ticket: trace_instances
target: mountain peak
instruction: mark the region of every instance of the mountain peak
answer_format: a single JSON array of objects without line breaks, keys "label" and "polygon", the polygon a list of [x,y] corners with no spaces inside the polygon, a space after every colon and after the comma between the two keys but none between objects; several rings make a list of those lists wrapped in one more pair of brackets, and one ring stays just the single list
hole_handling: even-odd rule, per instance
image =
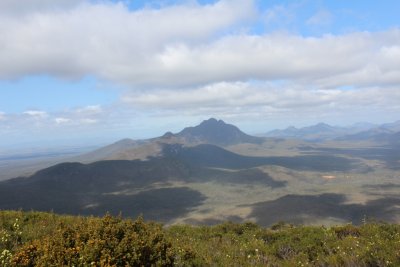
[{"label": "mountain peak", "polygon": [[171,138],[175,135],[171,132],[169,131],[165,133],[162,137],[163,138]]},{"label": "mountain peak", "polygon": [[183,137],[187,140],[193,142],[204,142],[212,144],[221,145],[228,145],[240,143],[258,143],[262,142],[262,138],[255,137],[248,135],[243,132],[237,127],[233,125],[225,123],[223,120],[218,120],[214,118],[210,118],[210,119],[202,121],[199,125],[193,127],[189,127],[185,128],[176,135],[179,137]]},{"label": "mountain peak", "polygon": [[203,120],[200,124],[199,126],[210,125],[214,126],[221,125],[226,125],[226,123],[222,120],[218,120],[214,118],[211,118],[207,120]]},{"label": "mountain peak", "polygon": [[[203,120],[203,122],[201,123],[210,122],[218,122],[218,121],[217,119],[210,117],[212,118],[206,119],[208,120]],[[220,121],[221,121],[223,120],[219,120]]]},{"label": "mountain peak", "polygon": [[308,133],[309,133],[316,132],[314,133],[321,132],[328,132],[335,131],[336,128],[328,124],[321,122],[320,123],[310,126],[302,128],[299,130]]},{"label": "mountain peak", "polygon": [[[232,126],[236,128],[240,131],[237,127],[229,124],[227,124],[222,120],[218,120],[214,118],[210,118],[210,119],[202,121],[198,126],[193,127],[193,128],[197,127],[201,128],[205,128],[209,129],[216,128],[214,129],[218,128],[222,129],[223,128]],[[190,128],[189,126],[188,128]]]}]

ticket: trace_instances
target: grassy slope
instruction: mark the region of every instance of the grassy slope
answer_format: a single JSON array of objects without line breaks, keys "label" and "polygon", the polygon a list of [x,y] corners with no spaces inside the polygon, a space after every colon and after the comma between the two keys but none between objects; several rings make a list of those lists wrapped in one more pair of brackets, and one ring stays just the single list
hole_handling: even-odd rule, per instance
[{"label": "grassy slope", "polygon": [[108,216],[102,218],[62,216],[49,213],[10,211],[0,211],[0,265],[32,266],[45,264],[85,266],[91,264],[95,266],[125,266],[128,262],[132,265],[145,265],[152,263],[156,265],[201,266],[213,265],[220,266],[400,266],[400,224],[366,223],[361,226],[344,225],[327,228],[322,226],[293,226],[281,223],[268,228],[262,228],[252,223],[237,224],[225,223],[210,227],[206,226],[197,227],[186,225],[177,225],[165,228],[157,224],[143,222],[140,218],[134,221]]}]

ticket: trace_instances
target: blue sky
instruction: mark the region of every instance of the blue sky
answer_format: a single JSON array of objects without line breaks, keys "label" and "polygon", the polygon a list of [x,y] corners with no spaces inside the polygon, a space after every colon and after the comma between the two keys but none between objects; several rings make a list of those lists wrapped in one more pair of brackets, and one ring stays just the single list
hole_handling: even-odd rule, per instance
[{"label": "blue sky", "polygon": [[105,105],[118,100],[118,93],[114,90],[109,90],[109,88],[100,88],[95,77],[84,77],[78,80],[61,80],[51,76],[45,75],[35,75],[33,76],[28,76],[15,80],[4,80],[0,81],[1,94],[0,105],[3,111],[11,113],[21,113],[29,109],[44,110],[54,112],[85,106],[96,105]]},{"label": "blue sky", "polygon": [[389,122],[399,119],[400,105],[400,20],[398,16],[400,1],[263,1],[259,0],[185,1],[138,1],[32,0],[23,5],[13,0],[0,1],[0,148],[60,143],[71,144],[90,144],[110,142],[123,138],[146,138],[160,135],[167,131],[178,131],[185,126],[194,125],[210,117],[216,117],[239,126],[249,133],[261,133],[275,128],[310,125],[322,121],[337,125],[346,125],[360,121]]}]

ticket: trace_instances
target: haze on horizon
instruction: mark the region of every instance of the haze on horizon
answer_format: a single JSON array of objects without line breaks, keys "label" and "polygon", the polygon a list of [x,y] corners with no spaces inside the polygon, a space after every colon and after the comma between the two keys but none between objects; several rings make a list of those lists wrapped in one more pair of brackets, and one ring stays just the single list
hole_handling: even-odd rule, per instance
[{"label": "haze on horizon", "polygon": [[305,1],[173,0],[165,1],[13,0],[2,0],[0,7],[0,149],[26,144],[34,145],[77,144],[92,144],[115,141],[121,138],[145,138],[158,136],[167,131],[178,131],[187,126],[196,125],[203,120],[214,117],[236,125],[248,133],[252,134],[293,125],[298,127],[323,122],[335,125],[347,125],[361,121],[382,123],[400,120],[400,25],[398,15],[400,1]]}]

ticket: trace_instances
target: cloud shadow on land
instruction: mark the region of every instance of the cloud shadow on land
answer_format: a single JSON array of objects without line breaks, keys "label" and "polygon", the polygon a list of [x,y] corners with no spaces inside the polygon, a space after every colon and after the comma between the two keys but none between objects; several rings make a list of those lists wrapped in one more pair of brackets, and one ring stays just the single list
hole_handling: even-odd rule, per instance
[{"label": "cloud shadow on land", "polygon": [[162,222],[166,222],[184,215],[200,204],[207,198],[199,192],[186,187],[178,187],[176,188],[168,188],[152,189],[135,194],[129,195],[109,195],[90,193],[75,193],[68,192],[64,193],[60,192],[57,195],[53,193],[33,192],[20,201],[6,204],[0,205],[0,209],[15,209],[45,211],[52,211],[59,214],[86,215],[102,216],[107,213],[115,215],[121,214],[124,217],[130,217],[134,218],[141,215],[148,220],[154,220]]},{"label": "cloud shadow on land", "polygon": [[357,160],[353,160],[343,157],[331,155],[306,155],[286,157],[255,157],[239,155],[214,145],[203,144],[193,147],[184,147],[181,145],[165,145],[163,148],[163,152],[164,156],[182,161],[191,166],[201,167],[234,169],[234,170],[257,167],[265,165],[275,165],[284,167],[295,170],[306,171],[350,171],[363,165]]},{"label": "cloud shadow on land", "polygon": [[215,225],[220,224],[226,222],[243,223],[243,218],[242,218],[238,216],[232,215],[233,216],[229,216],[223,219],[210,218],[202,219],[191,219],[193,218],[187,219],[186,218],[185,223],[195,225]]},{"label": "cloud shadow on land", "polygon": [[253,211],[248,217],[251,218],[256,218],[259,224],[265,226],[269,226],[279,221],[283,221],[296,224],[312,223],[312,220],[317,220],[331,218],[335,218],[351,222],[354,224],[361,224],[364,217],[372,219],[388,221],[389,222],[395,222],[398,215],[400,215],[400,198],[389,197],[368,201],[365,205],[361,204],[345,204],[346,199],[345,195],[339,194],[328,193],[319,195],[287,195],[275,200],[256,203],[252,205]]},{"label": "cloud shadow on land", "polygon": [[101,161],[89,164],[71,163],[63,163],[42,170],[30,177],[12,179],[0,183],[0,209],[16,209],[46,211],[53,211],[57,213],[79,215],[103,215],[107,212],[117,215],[121,212],[124,217],[135,217],[141,214],[147,219],[165,222],[183,215],[203,202],[206,198],[199,192],[186,187],[164,188],[154,188],[154,183],[168,184],[169,179],[183,179],[188,173],[184,165],[177,162],[164,159],[154,159],[150,161]]},{"label": "cloud shadow on land", "polygon": [[376,160],[383,161],[387,168],[394,170],[400,170],[400,145],[395,145],[391,146],[386,146],[370,148],[317,148],[304,146],[299,148],[305,153],[313,155],[317,154],[322,155],[330,155],[334,154],[339,155],[344,155],[353,157],[357,157],[369,160]]},{"label": "cloud shadow on land", "polygon": [[375,190],[381,190],[394,189],[398,189],[400,188],[400,184],[389,183],[386,183],[382,184],[374,184],[376,185],[371,184],[367,184],[362,186],[363,188]]},{"label": "cloud shadow on land", "polygon": [[148,220],[154,220],[162,222],[168,222],[168,221],[182,216],[189,212],[194,208],[202,204],[206,197],[199,192],[186,187],[179,187],[175,188],[164,188],[147,190],[133,195],[113,195],[93,196],[89,203],[98,203],[98,206],[92,207],[94,208],[80,209],[80,214],[87,214],[102,215],[109,211],[113,214],[116,215],[120,213],[125,217],[136,217],[141,215]]},{"label": "cloud shadow on land", "polygon": [[191,181],[200,182],[210,181],[214,181],[221,184],[228,184],[251,185],[264,185],[268,186],[272,188],[276,188],[285,187],[287,183],[286,181],[282,181],[276,180],[269,175],[269,174],[262,171],[260,169],[254,168],[232,171],[223,170],[210,168],[200,168],[192,175],[194,176],[190,177]]}]

